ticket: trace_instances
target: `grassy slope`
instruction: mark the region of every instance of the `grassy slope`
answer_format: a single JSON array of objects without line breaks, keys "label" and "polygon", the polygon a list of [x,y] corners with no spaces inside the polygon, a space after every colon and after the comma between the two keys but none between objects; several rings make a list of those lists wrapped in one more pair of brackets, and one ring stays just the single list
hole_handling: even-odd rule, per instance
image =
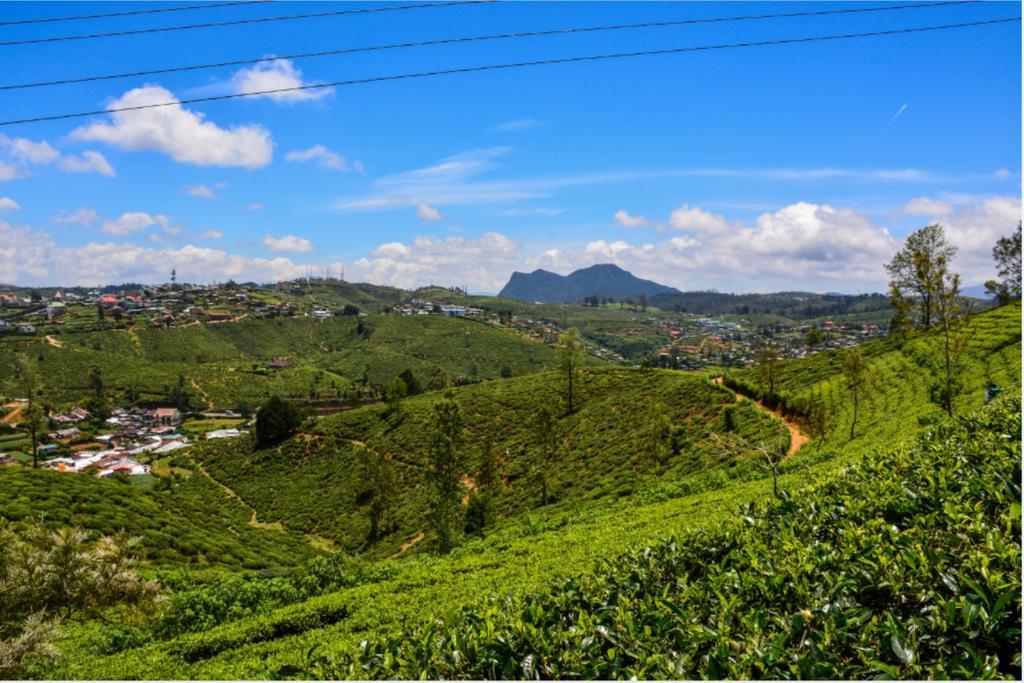
[{"label": "grassy slope", "polygon": [[[870,382],[867,399],[858,418],[858,430],[861,439],[880,445],[889,443],[915,425],[926,425],[943,419],[942,409],[930,400],[932,387],[941,377],[941,349],[937,335],[919,334],[901,346],[896,338],[886,338],[868,343],[861,347],[869,361]],[[962,412],[980,404],[989,383],[1004,387],[1019,385],[1021,366],[1021,304],[1017,303],[985,311],[968,322],[969,344],[963,357],[960,377],[964,386],[955,403],[955,411]],[[805,422],[800,413],[813,403],[824,404],[828,417],[828,431],[817,447],[835,454],[841,452],[847,443],[852,417],[852,407],[841,371],[841,355],[835,351],[815,355],[799,362],[781,364],[777,380],[777,392],[784,403],[794,410],[798,421]],[[728,378],[753,395],[761,395],[766,389],[754,370],[730,371]]]},{"label": "grassy slope", "polygon": [[[627,498],[610,497],[551,508],[504,521],[488,538],[466,543],[446,558],[422,557],[380,563],[393,568],[393,577],[336,593],[266,616],[239,621],[200,635],[101,658],[79,649],[65,657],[54,675],[74,677],[162,677],[169,678],[264,677],[284,663],[301,663],[305,650],[315,645],[327,652],[350,651],[360,640],[435,616],[450,617],[494,594],[531,592],[544,588],[553,579],[590,573],[596,561],[692,528],[712,529],[733,518],[736,505],[769,498],[772,485],[764,479],[722,478],[719,471],[690,477],[690,487],[671,482],[650,485]],[[878,372],[892,374],[878,379],[892,401],[878,400],[865,423],[871,426],[849,442],[842,421],[848,417],[840,401],[831,432],[784,463],[779,484],[788,489],[831,479],[838,466],[912,436],[919,428],[915,416],[933,413],[935,408],[912,393],[922,383],[914,380],[904,392],[898,387],[908,370],[899,363],[878,363]],[[1019,388],[1020,348],[1020,309],[1017,305],[988,313],[972,352],[971,362],[1007,386]],[[827,381],[836,370],[818,357],[785,365],[792,378],[805,373],[808,385]],[[294,624],[297,613],[309,615],[328,609],[341,609],[346,617],[337,623],[314,622],[289,630],[280,625]],[[982,403],[978,390],[964,393],[962,409]],[[872,353],[879,359],[894,351],[879,343]],[[189,652],[205,652],[202,657],[183,658]],[[898,403],[901,399],[910,406],[905,413]],[[991,348],[1003,349],[994,359]]]},{"label": "grassy slope", "polygon": [[[787,444],[789,439],[781,424],[750,406],[734,410],[735,428],[722,443],[708,435],[724,431],[723,411],[735,401],[734,394],[699,377],[676,372],[603,369],[585,371],[580,381],[578,410],[557,420],[558,451],[549,489],[564,503],[629,495],[653,478],[673,478],[751,459],[750,443]],[[267,521],[280,521],[287,527],[328,537],[352,552],[361,548],[369,532],[367,486],[362,473],[371,450],[392,460],[398,477],[395,529],[378,543],[377,555],[396,552],[400,543],[425,529],[427,483],[424,473],[435,392],[406,399],[397,418],[383,404],[346,412],[321,421],[315,430],[275,448],[254,451],[247,439],[205,444],[192,452],[212,475],[239,493]],[[502,513],[508,515],[537,507],[541,493],[533,473],[539,458],[534,429],[535,414],[544,406],[560,411],[559,377],[554,373],[540,373],[527,377],[487,382],[452,391],[466,415],[468,453],[466,474],[473,476],[477,470],[478,447],[486,431],[493,437],[505,484],[497,488],[496,501]],[[666,414],[681,431],[685,450],[660,473],[646,452],[655,423],[655,404],[663,405]]]},{"label": "grassy slope", "polygon": [[141,549],[145,557],[155,566],[211,566],[232,569],[292,566],[316,552],[301,536],[250,526],[251,512],[205,477],[194,475],[178,482],[171,491],[147,491],[126,482],[27,468],[0,468],[0,516],[16,521],[37,516],[52,526],[75,525],[98,535],[124,531],[141,538]]},{"label": "grassy slope", "polygon": [[415,625],[392,637],[375,637],[350,660],[319,659],[301,673],[315,677],[481,679],[525,677],[603,679],[790,678],[1006,678],[1019,680],[1021,672],[1021,444],[1020,401],[1012,397],[977,414],[930,432],[911,448],[895,448],[871,457],[820,487],[807,487],[764,508],[748,507],[743,517],[709,533],[691,533],[609,561],[590,576],[558,582],[522,600],[497,599],[446,624],[430,622]]},{"label": "grassy slope", "polygon": [[[57,404],[75,401],[87,395],[90,370],[95,364],[102,368],[107,387],[115,390],[138,389],[144,399],[160,398],[182,373],[196,388],[197,399],[230,408],[243,400],[258,401],[272,393],[306,397],[319,370],[319,391],[341,391],[365,375],[372,382],[384,385],[405,369],[412,369],[424,385],[435,374],[484,379],[498,377],[504,365],[515,374],[539,371],[553,364],[554,350],[512,333],[467,320],[430,316],[408,317],[389,315],[363,318],[243,320],[237,323],[197,325],[177,328],[92,333],[62,336],[60,349],[41,341],[9,347],[37,355],[50,402]],[[7,340],[0,358],[0,385],[12,372],[14,354],[5,351],[14,341]],[[279,355],[294,359],[296,366],[277,372],[265,371],[266,362]],[[373,330],[368,337],[356,332],[360,320]]]}]

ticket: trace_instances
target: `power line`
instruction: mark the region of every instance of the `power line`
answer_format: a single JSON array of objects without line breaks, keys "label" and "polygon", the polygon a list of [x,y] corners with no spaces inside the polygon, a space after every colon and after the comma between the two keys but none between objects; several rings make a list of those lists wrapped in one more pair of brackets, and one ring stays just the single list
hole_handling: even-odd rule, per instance
[{"label": "power line", "polygon": [[81,40],[196,29],[232,26],[281,21],[383,12],[416,9],[423,9],[488,3],[496,0],[449,0],[451,1],[327,11],[323,12],[232,20],[195,24],[134,29],[102,33],[83,34],[27,39],[0,42],[0,46],[11,46]]},{"label": "power line", "polygon": [[114,74],[91,76],[20,84],[0,85],[0,91],[29,88],[54,86],[209,69],[260,63],[284,59],[292,60],[389,50],[497,40],[574,34],[582,33],[668,27],[696,24],[719,23],[748,20],[757,20],[914,9],[924,9],[941,6],[971,4],[977,0],[954,0],[946,2],[934,2],[834,10],[808,11],[788,13],[677,20],[570,28],[459,37],[302,53],[270,57],[252,58]]},{"label": "power line", "polygon": [[16,20],[0,21],[0,26],[20,25],[94,19],[141,15],[160,13],[196,10],[249,5],[256,4],[264,4],[272,0],[240,0],[236,2],[209,3],[197,5],[126,11],[98,14],[58,17],[37,18]]},{"label": "power line", "polygon": [[307,90],[449,75],[513,69],[537,66],[676,54],[704,51],[808,43],[916,33],[992,25],[1022,21],[1020,16],[1006,18],[920,27],[781,39],[653,50],[566,57],[531,61],[389,75],[240,93],[192,98],[151,104],[109,108],[105,110],[42,116],[24,119],[0,121],[0,126],[5,126],[75,118],[188,104],[270,95]]}]

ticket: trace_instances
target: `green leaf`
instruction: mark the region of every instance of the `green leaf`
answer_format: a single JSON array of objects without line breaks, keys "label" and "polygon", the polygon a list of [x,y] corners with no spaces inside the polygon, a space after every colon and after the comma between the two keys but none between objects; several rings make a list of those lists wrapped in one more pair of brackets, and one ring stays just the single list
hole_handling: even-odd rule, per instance
[{"label": "green leaf", "polygon": [[903,645],[897,636],[893,635],[891,639],[891,648],[894,653],[905,665],[910,666],[914,664],[915,654],[912,648]]}]

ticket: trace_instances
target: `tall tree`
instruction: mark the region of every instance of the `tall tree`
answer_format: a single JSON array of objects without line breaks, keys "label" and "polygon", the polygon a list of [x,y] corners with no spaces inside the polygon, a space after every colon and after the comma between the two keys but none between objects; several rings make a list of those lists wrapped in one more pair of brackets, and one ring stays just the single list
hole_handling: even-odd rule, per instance
[{"label": "tall tree", "polygon": [[541,487],[541,497],[542,505],[546,505],[549,501],[549,482],[554,473],[554,469],[556,465],[555,456],[557,444],[556,422],[552,413],[545,407],[541,407],[537,413],[534,425],[534,430],[538,454],[537,464],[536,465]]},{"label": "tall tree", "polygon": [[944,279],[935,299],[936,304],[937,322],[942,334],[942,347],[943,376],[938,393],[939,402],[951,419],[954,415],[954,400],[961,388],[959,374],[961,357],[966,348],[968,339],[964,322],[965,312],[960,295],[960,275],[950,272]]},{"label": "tall tree", "polygon": [[920,229],[908,236],[904,248],[900,250],[886,266],[891,279],[890,290],[905,299],[915,302],[919,310],[922,326],[926,329],[930,328],[934,320],[936,296],[943,290],[950,262],[956,252],[956,248],[947,242],[943,227],[937,223]]},{"label": "tall tree", "polygon": [[397,477],[393,466],[390,461],[377,453],[372,451],[367,451],[367,458],[364,469],[364,476],[369,488],[371,496],[368,513],[370,524],[369,541],[374,541],[391,528],[395,496],[397,485]]},{"label": "tall tree", "polygon": [[842,369],[853,407],[853,414],[850,429],[850,440],[854,438],[861,403],[866,396],[868,388],[868,368],[862,352],[859,348],[854,347],[845,352],[842,361]]},{"label": "tall tree", "polygon": [[993,256],[998,268],[999,281],[991,280],[985,283],[985,287],[992,295],[996,296],[1000,304],[1006,304],[1012,300],[1021,298],[1021,223],[1019,222],[1015,234],[999,239],[993,250]]},{"label": "tall tree", "polygon": [[397,418],[401,416],[401,401],[406,397],[408,390],[406,383],[400,376],[394,378],[387,388],[386,393],[387,400],[391,413]]},{"label": "tall tree", "polygon": [[91,367],[89,384],[94,397],[98,399],[103,398],[104,394],[104,381],[101,366],[95,365]]},{"label": "tall tree", "polygon": [[442,553],[447,553],[454,547],[462,490],[461,477],[465,468],[464,444],[465,440],[462,408],[450,394],[433,404],[433,419],[428,447],[429,464],[428,477],[432,489],[430,518],[437,536],[439,549]]},{"label": "tall tree", "polygon": [[25,354],[20,354],[18,358],[12,380],[11,393],[27,400],[22,409],[20,424],[30,435],[32,454],[34,468],[38,468],[38,439],[46,424],[46,412],[41,403],[43,390],[37,364],[32,358]]},{"label": "tall tree", "polygon": [[672,424],[664,405],[659,403],[652,407],[652,413],[654,417],[650,437],[650,451],[651,457],[656,467],[663,467],[668,461],[674,450],[672,446]]},{"label": "tall tree", "polygon": [[477,484],[481,490],[488,490],[497,484],[500,475],[496,452],[495,451],[493,434],[489,429],[485,429],[480,440],[480,449],[478,461],[477,478]]},{"label": "tall tree", "polygon": [[775,396],[775,392],[777,375],[777,367],[779,359],[779,353],[774,345],[768,344],[758,349],[755,353],[755,363],[760,381],[768,387],[766,398],[770,398]]},{"label": "tall tree", "polygon": [[571,328],[560,334],[557,345],[559,368],[565,382],[566,390],[565,396],[567,405],[567,413],[573,413],[575,405],[575,392],[578,381],[579,368],[583,360],[583,347],[577,328]]}]

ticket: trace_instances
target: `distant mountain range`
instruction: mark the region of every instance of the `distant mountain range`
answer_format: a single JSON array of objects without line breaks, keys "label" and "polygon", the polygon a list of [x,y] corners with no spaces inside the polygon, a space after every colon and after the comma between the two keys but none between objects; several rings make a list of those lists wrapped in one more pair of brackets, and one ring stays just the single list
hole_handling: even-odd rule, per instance
[{"label": "distant mountain range", "polygon": [[613,298],[617,301],[628,299],[638,300],[642,295],[648,299],[658,295],[677,295],[682,293],[677,289],[639,278],[613,264],[600,264],[578,270],[566,276],[539,269],[530,273],[514,272],[498,296],[531,302],[552,303],[577,303],[588,297]]}]

